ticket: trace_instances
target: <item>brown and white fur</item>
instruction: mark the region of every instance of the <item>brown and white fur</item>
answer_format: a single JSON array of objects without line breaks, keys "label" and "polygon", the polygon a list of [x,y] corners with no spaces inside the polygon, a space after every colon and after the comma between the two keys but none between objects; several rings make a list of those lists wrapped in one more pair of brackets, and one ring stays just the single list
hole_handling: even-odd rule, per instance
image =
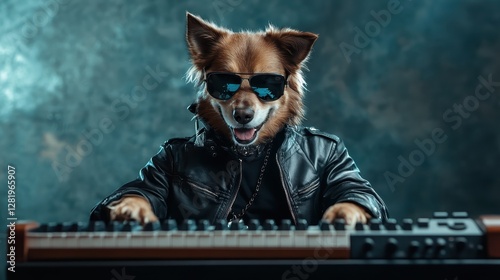
[{"label": "brown and white fur", "polygon": [[[199,84],[197,115],[218,133],[233,141],[235,145],[257,145],[271,139],[286,125],[299,125],[304,117],[304,107],[303,103],[305,83],[302,73],[314,43],[317,39],[318,35],[286,28],[281,30],[270,25],[265,31],[257,32],[235,32],[217,26],[187,12],[187,27],[186,38],[191,59],[193,64],[187,74],[188,81]],[[222,101],[211,97],[202,86],[205,72],[222,72],[245,73],[276,73],[287,77],[288,82],[283,96],[275,101],[263,102],[253,93],[247,80],[243,80],[240,89],[230,100]],[[110,218],[114,220],[122,220],[133,219],[143,223],[157,220],[147,200],[138,196],[130,196],[124,198],[110,207]],[[329,207],[322,217],[331,221],[336,218],[344,218],[350,225],[358,221],[366,223],[370,216],[363,208],[351,203],[339,203]],[[256,134],[251,142],[241,143],[236,136],[235,130],[244,129]],[[238,110],[249,110],[253,112],[251,121],[243,125],[235,119]]]}]

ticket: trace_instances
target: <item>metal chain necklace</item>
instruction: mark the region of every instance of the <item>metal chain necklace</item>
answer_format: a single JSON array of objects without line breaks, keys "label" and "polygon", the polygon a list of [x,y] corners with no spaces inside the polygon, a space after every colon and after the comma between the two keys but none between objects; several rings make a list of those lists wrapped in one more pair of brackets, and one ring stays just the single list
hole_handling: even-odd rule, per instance
[{"label": "metal chain necklace", "polygon": [[231,217],[230,223],[236,222],[237,223],[244,215],[248,209],[253,203],[257,195],[258,195],[265,171],[268,161],[269,157],[272,147],[272,141],[271,141],[267,150],[266,153],[263,164],[260,170],[260,174],[257,182],[255,190],[250,199],[243,209],[241,211],[239,214],[235,214],[234,210],[231,213],[232,219]]}]

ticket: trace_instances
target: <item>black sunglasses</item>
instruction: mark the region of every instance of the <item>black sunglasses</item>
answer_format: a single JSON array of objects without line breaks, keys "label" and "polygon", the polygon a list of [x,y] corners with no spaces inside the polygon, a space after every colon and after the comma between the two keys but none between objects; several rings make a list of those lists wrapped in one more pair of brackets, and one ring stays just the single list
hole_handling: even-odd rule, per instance
[{"label": "black sunglasses", "polygon": [[[228,100],[237,93],[240,87],[243,79],[247,79],[254,93],[263,101],[274,101],[278,99],[283,95],[285,86],[287,85],[286,79],[283,75],[271,73],[240,73],[218,72],[211,72],[206,74],[205,81],[207,86],[207,90],[210,95],[217,99],[224,100]],[[243,78],[239,75],[251,75],[247,78]]]}]

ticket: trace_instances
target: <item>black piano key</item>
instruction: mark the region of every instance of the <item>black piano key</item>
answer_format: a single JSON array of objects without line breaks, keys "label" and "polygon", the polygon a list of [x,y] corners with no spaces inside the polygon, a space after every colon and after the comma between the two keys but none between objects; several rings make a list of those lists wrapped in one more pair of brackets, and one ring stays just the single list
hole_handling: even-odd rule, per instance
[{"label": "black piano key", "polygon": [[36,228],[31,231],[37,232],[41,232],[43,233],[48,231],[48,224],[44,223],[42,224],[41,224]]},{"label": "black piano key", "polygon": [[264,222],[264,224],[262,226],[263,230],[274,230],[276,229],[276,225],[274,220],[270,219],[266,219]]},{"label": "black piano key", "polygon": [[78,222],[64,222],[62,225],[62,231],[65,232],[78,232],[80,228],[80,226]]},{"label": "black piano key", "polygon": [[346,223],[345,219],[344,219],[338,218],[340,219],[335,219],[333,224],[336,231],[337,230],[345,230],[345,227]]},{"label": "black piano key", "polygon": [[260,229],[260,221],[257,219],[251,219],[248,223],[248,230],[256,230]]},{"label": "black piano key", "polygon": [[215,231],[216,230],[226,230],[228,229],[227,222],[227,221],[223,219],[219,219],[214,222]]},{"label": "black piano key", "polygon": [[130,232],[139,231],[141,228],[140,224],[138,222],[134,221],[125,221],[123,224],[121,229],[120,230],[120,231],[125,232]]},{"label": "black piano key", "polygon": [[157,231],[161,230],[161,225],[160,221],[155,221],[153,222],[149,222],[144,225],[143,230],[144,231]]},{"label": "black piano key", "polygon": [[167,219],[161,223],[161,230],[166,231],[177,230],[177,222],[173,219]]},{"label": "black piano key", "polygon": [[306,219],[300,219],[297,221],[296,230],[307,230],[308,228],[308,223]]},{"label": "black piano key", "polygon": [[185,219],[187,220],[183,220],[179,227],[179,230],[188,231],[192,231],[196,230],[196,222],[194,220],[190,219]]},{"label": "black piano key", "polygon": [[123,222],[117,221],[110,221],[106,226],[106,231],[109,232],[117,232],[121,231],[121,230],[123,226]]},{"label": "black piano key", "polygon": [[229,225],[229,230],[236,231],[243,230],[245,228],[245,224],[244,226],[243,221],[238,221],[240,222],[231,222]]},{"label": "black piano key", "polygon": [[286,231],[291,230],[292,224],[291,220],[289,219],[286,219],[282,220],[279,226],[279,230],[283,230]]},{"label": "black piano key", "polygon": [[200,220],[199,220],[197,224],[197,230],[200,231],[204,231],[209,230],[210,226],[210,222],[208,220],[204,219]]},{"label": "black piano key", "polygon": [[320,229],[320,230],[325,231],[329,231],[330,229],[330,222],[328,220],[324,220],[324,219],[320,221],[318,225]]},{"label": "black piano key", "polygon": [[86,229],[85,230],[85,231],[92,232],[102,232],[106,230],[106,224],[103,222],[105,221],[90,221],[88,224]]},{"label": "black piano key", "polygon": [[62,223],[53,222],[49,222],[47,225],[47,232],[60,232],[64,231],[62,230],[63,226]]}]

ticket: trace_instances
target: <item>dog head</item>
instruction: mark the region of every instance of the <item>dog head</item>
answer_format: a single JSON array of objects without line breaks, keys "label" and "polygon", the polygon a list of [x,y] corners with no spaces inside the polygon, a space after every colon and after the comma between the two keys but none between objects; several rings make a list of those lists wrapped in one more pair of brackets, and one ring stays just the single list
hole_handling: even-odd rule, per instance
[{"label": "dog head", "polygon": [[[225,136],[236,144],[242,146],[259,144],[272,138],[286,125],[299,125],[304,116],[303,99],[305,87],[305,83],[302,73],[313,45],[319,35],[286,28],[278,29],[270,25],[265,31],[249,32],[235,32],[215,25],[187,12],[187,25],[186,38],[193,66],[188,70],[187,77],[188,81],[197,83],[200,87],[197,103],[197,113],[200,118],[213,129]],[[282,96],[276,100],[268,101],[262,99],[253,91],[248,78],[257,73],[273,73],[281,75],[287,80]],[[212,72],[237,73],[242,79],[238,89],[229,99],[223,100],[214,97],[207,92],[206,75]]]}]

